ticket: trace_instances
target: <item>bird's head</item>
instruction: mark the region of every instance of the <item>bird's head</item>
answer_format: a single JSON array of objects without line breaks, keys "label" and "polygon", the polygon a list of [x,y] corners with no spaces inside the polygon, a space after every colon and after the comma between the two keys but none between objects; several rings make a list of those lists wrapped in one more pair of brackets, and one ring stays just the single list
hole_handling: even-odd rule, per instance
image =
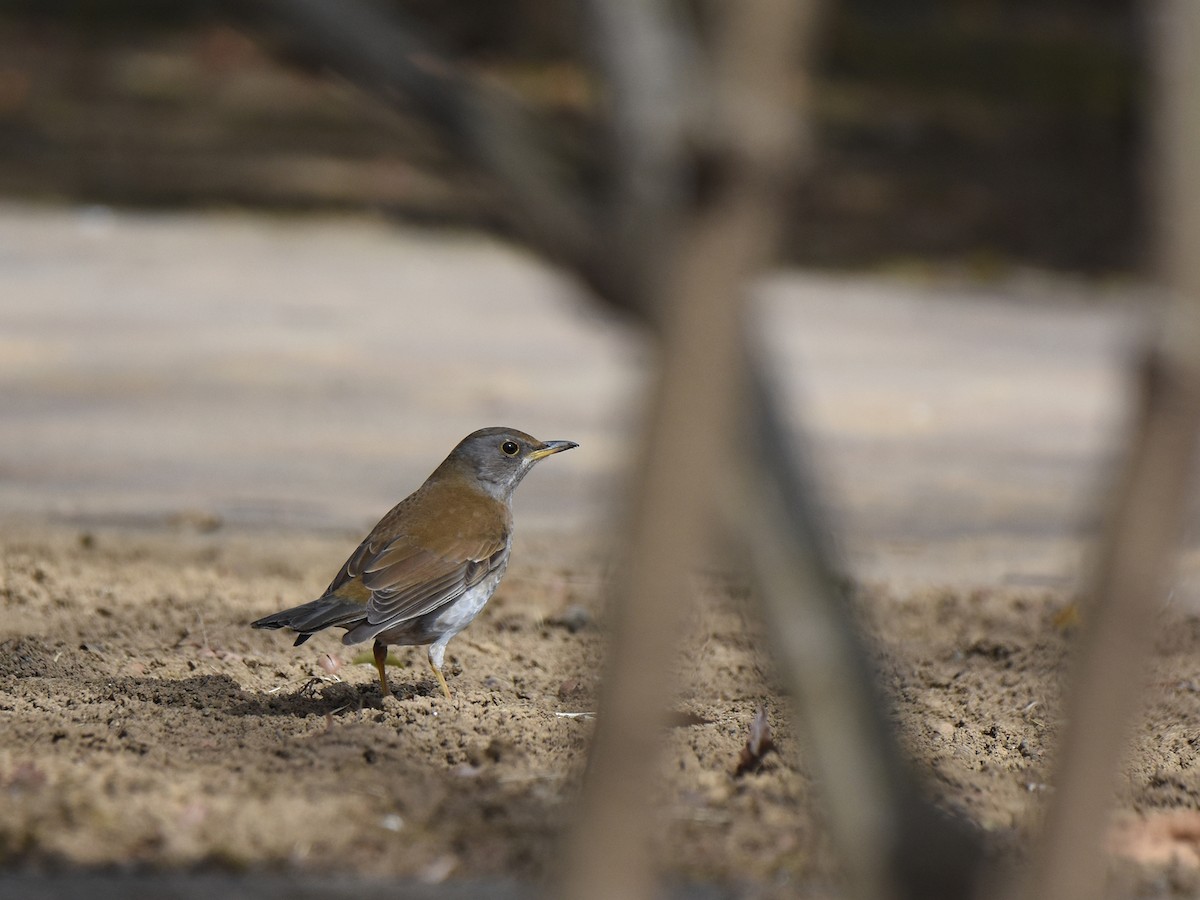
[{"label": "bird's head", "polygon": [[522,431],[505,427],[492,427],[479,430],[469,435],[458,444],[438,470],[474,479],[485,492],[505,500],[534,465],[546,457],[579,446],[575,442],[559,440],[543,442]]}]

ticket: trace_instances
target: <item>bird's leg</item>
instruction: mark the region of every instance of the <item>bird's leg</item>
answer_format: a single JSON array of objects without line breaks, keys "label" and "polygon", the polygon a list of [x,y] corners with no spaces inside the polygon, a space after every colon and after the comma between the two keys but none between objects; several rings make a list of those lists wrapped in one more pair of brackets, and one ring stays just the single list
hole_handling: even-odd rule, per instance
[{"label": "bird's leg", "polygon": [[385,667],[388,650],[387,644],[375,640],[373,647],[374,662],[378,672],[381,689],[381,695],[385,698],[390,695]]},{"label": "bird's leg", "polygon": [[441,687],[443,694],[447,700],[451,700],[452,696],[449,688],[441,668],[442,661],[445,650],[445,646],[437,643],[430,645],[427,658],[430,666]]}]

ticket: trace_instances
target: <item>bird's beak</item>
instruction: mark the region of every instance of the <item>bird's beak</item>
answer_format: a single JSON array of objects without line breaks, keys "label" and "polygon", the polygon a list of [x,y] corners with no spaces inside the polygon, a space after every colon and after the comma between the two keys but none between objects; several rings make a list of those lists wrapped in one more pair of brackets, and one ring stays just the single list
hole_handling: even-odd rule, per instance
[{"label": "bird's beak", "polygon": [[529,456],[530,461],[537,461],[545,457],[580,446],[577,443],[569,441],[559,441],[546,441],[542,448],[532,451]]}]

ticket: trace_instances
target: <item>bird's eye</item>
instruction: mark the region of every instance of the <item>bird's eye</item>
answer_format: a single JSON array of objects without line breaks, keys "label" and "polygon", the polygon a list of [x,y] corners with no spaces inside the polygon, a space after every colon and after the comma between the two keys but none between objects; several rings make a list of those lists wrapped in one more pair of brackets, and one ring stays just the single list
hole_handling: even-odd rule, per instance
[{"label": "bird's eye", "polygon": [[517,443],[510,440],[503,443],[500,448],[504,454],[510,457],[516,456],[520,449]]}]

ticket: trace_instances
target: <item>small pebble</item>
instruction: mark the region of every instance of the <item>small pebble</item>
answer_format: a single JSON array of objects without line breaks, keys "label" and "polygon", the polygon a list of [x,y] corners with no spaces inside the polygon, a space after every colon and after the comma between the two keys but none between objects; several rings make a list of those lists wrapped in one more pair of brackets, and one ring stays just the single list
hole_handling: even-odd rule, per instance
[{"label": "small pebble", "polygon": [[590,626],[593,620],[591,612],[583,606],[575,604],[568,607],[558,616],[554,619],[554,623],[566,628],[572,634]]}]

